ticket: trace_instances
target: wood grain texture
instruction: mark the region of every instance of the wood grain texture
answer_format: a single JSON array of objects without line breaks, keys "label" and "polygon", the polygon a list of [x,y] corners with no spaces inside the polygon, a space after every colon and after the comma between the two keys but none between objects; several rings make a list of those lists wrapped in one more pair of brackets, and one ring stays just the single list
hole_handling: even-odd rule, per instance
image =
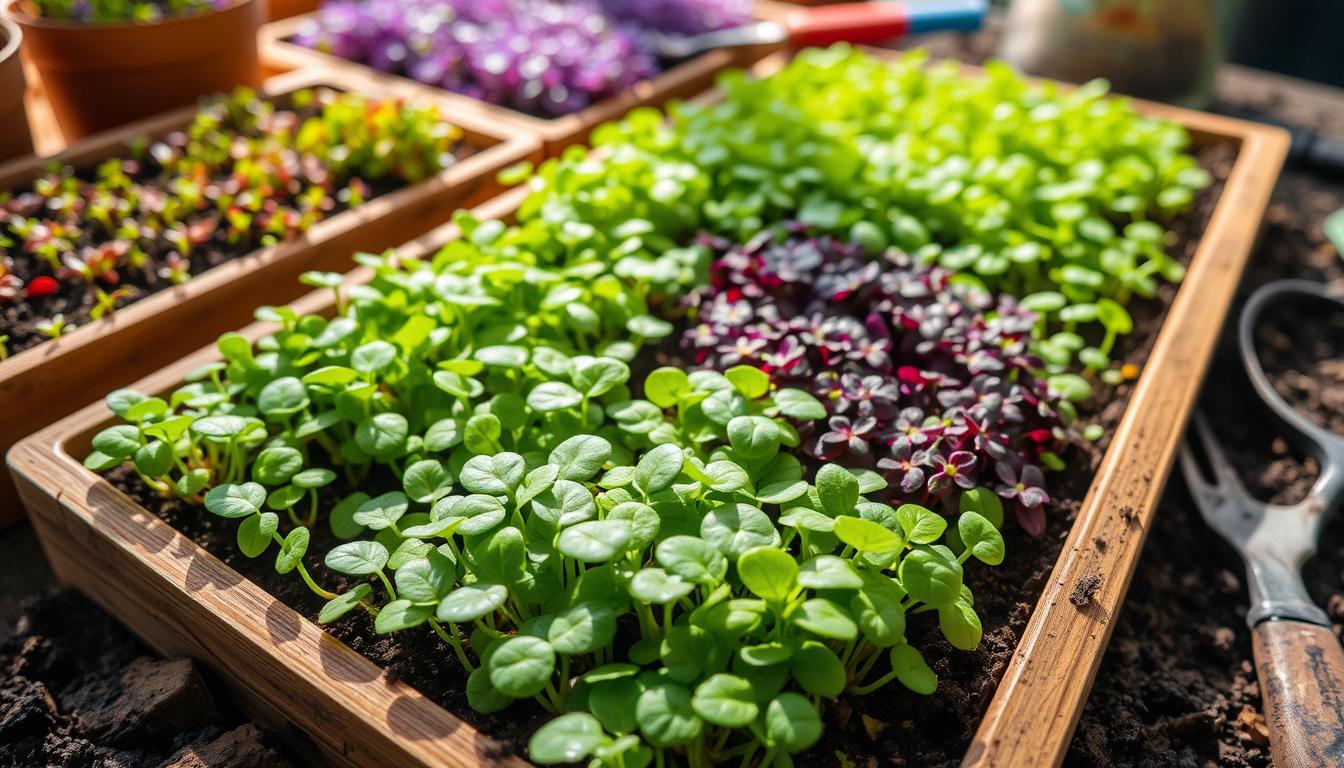
[{"label": "wood grain texture", "polygon": [[[680,63],[648,80],[642,81],[614,96],[570,115],[550,119],[542,118],[459,94],[424,86],[452,108],[452,114],[466,113],[525,131],[541,140],[545,157],[557,157],[568,146],[587,143],[593,129],[603,123],[619,119],[634,108],[647,106],[658,107],[674,99],[684,99],[712,87],[719,72],[732,66],[747,66],[778,50],[780,46],[754,46],[710,51]],[[264,24],[259,37],[259,49],[263,65],[276,69],[321,68],[359,74],[379,82],[414,83],[409,79],[380,72],[368,66],[288,42],[301,26],[314,17],[313,13]]]},{"label": "wood grain texture", "polygon": [[[539,142],[524,133],[468,116],[451,116],[477,152],[426,181],[386,194],[320,222],[295,240],[232,259],[180,285],[156,293],[59,338],[24,351],[0,363],[0,454],[21,438],[113,389],[138,379],[226,332],[249,322],[255,306],[285,304],[308,290],[297,278],[307,270],[349,271],[352,253],[393,247],[446,221],[456,209],[485,202],[504,188],[494,179],[499,170],[519,161],[540,158]],[[56,157],[59,162],[82,167],[124,153],[127,140],[138,135],[156,136],[187,125],[196,111],[191,108],[175,111],[79,142]],[[262,92],[272,97],[317,85],[381,96],[419,97],[420,90],[396,85],[385,88],[339,72],[305,71],[284,74],[270,80]],[[52,160],[33,157],[0,165],[0,191],[28,183]],[[0,473],[0,530],[22,519],[22,510],[6,473]]]},{"label": "wood grain texture", "polygon": [[1344,766],[1344,650],[1330,628],[1301,622],[1272,620],[1260,623],[1253,629],[1253,652],[1265,705],[1265,716],[1269,726],[1271,754],[1275,768],[1317,768],[1321,766]]},{"label": "wood grain texture", "polygon": [[[1048,584],[963,765],[976,767],[1034,768],[1058,765],[1062,760],[1111,631],[1111,618],[1122,602],[1184,426],[1288,147],[1284,132],[1231,119],[1139,102],[1140,110],[1186,124],[1199,142],[1225,142],[1239,147],[1237,161],[1127,409]],[[114,515],[156,528],[166,526],[129,502],[104,481],[77,465],[91,435],[109,422],[101,407],[91,407],[27,440],[11,453],[11,467],[25,479],[25,494],[42,513],[39,533],[45,540],[100,514],[116,499]],[[185,371],[214,356],[210,349],[159,373],[138,385],[144,391],[164,390],[176,384]],[[1087,607],[1075,608],[1067,599],[1076,581],[1099,576],[1100,587]],[[371,743],[397,738],[388,718],[370,720],[358,738]],[[90,530],[88,548],[111,546],[102,537],[123,548],[134,530]],[[302,699],[332,697],[331,680],[313,678],[314,694],[301,687],[291,694]],[[236,684],[251,691],[266,686],[244,668],[235,668]],[[117,614],[150,635],[158,626],[137,613]],[[302,726],[303,704],[280,701],[278,708]],[[73,581],[86,555],[81,549],[60,573]],[[762,74],[778,69],[786,59],[777,56],[756,67]],[[139,579],[119,585],[124,592],[140,592]],[[252,634],[248,641],[263,644],[273,641],[266,635]],[[200,551],[179,536],[176,545],[186,551]],[[199,592],[173,598],[202,599]],[[321,307],[326,292],[311,298]],[[148,567],[144,579],[154,578],[155,567]],[[241,579],[229,570],[230,586]],[[427,767],[435,762],[398,763]]]}]

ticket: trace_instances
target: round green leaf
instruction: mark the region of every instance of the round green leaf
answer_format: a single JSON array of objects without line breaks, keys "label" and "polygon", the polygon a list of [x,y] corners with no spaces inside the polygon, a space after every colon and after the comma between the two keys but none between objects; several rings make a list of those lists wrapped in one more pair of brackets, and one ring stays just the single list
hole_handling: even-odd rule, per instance
[{"label": "round green leaf", "polygon": [[502,607],[508,598],[507,588],[497,584],[482,584],[478,583],[461,587],[450,593],[441,600],[437,608],[437,617],[440,621],[459,623],[471,621],[485,616]]},{"label": "round green leaf", "polygon": [[547,641],[536,637],[519,635],[503,640],[489,657],[487,664],[490,682],[502,693],[514,698],[526,698],[539,693],[549,681],[555,670],[555,652]]},{"label": "round green leaf", "polygon": [[647,567],[638,571],[631,577],[628,588],[629,594],[636,600],[644,604],[660,605],[672,602],[689,594],[694,588],[694,584],[675,575],[669,575],[664,569]]},{"label": "round green leaf", "polygon": [[584,562],[596,563],[609,561],[624,553],[630,544],[632,532],[630,525],[627,521],[601,520],[578,523],[561,531],[557,541],[557,548],[562,554]]},{"label": "round green leaf", "polygon": [[388,412],[375,415],[361,422],[356,429],[355,437],[357,446],[366,453],[377,458],[393,457],[400,454],[405,448],[409,434],[409,425],[406,418],[400,414]]},{"label": "round green leaf", "polygon": [[380,571],[386,564],[390,555],[387,549],[381,544],[371,541],[356,541],[342,544],[332,549],[326,556],[324,562],[328,568],[349,575],[369,575]]},{"label": "round green leaf", "polygon": [[452,478],[441,462],[429,459],[414,462],[405,471],[403,477],[403,487],[410,500],[423,504],[430,504],[448,493],[452,486]]},{"label": "round green leaf", "polygon": [[896,509],[896,517],[905,533],[907,540],[917,544],[928,544],[937,541],[943,534],[947,527],[947,522],[942,516],[924,507],[913,504],[904,504]]},{"label": "round green leaf", "polygon": [[681,396],[691,391],[689,380],[686,373],[681,368],[663,367],[655,370],[645,379],[644,388],[644,396],[657,407],[665,409],[676,405]]},{"label": "round green leaf", "polygon": [[301,410],[308,406],[309,400],[304,384],[296,377],[286,376],[274,380],[265,385],[257,395],[257,407],[265,415],[275,417],[285,417]]},{"label": "round green leaf", "polygon": [[208,511],[218,516],[226,518],[240,518],[259,514],[266,499],[266,491],[260,484],[250,482],[241,484],[226,484],[217,486],[208,492],[205,499],[205,505]]},{"label": "round green leaf", "polygon": [[963,599],[938,609],[940,629],[951,645],[962,650],[974,650],[980,643],[983,633],[981,622],[972,605]]},{"label": "round green leaf", "polygon": [[745,504],[731,504],[717,507],[704,517],[701,524],[701,537],[734,562],[746,551],[758,546],[773,546],[779,543],[778,533],[770,519],[763,511]]},{"label": "round green leaf", "polygon": [[890,655],[891,666],[899,681],[912,691],[925,695],[929,695],[935,692],[937,687],[937,678],[932,669],[928,667],[919,651],[909,645],[901,644],[892,648]]},{"label": "round green leaf", "polygon": [[692,708],[704,720],[715,725],[730,728],[745,727],[755,720],[759,712],[754,689],[746,679],[733,674],[719,673],[710,676],[698,685],[692,699]]},{"label": "round green leaf", "polygon": [[273,534],[277,531],[279,519],[275,513],[266,512],[245,518],[237,530],[237,541],[240,549],[246,557],[253,558],[259,556],[267,550],[273,541]]},{"label": "round green leaf", "polygon": [[529,742],[528,750],[531,760],[540,764],[564,764],[578,762],[586,758],[605,741],[602,727],[593,715],[583,712],[572,712],[560,716],[548,722],[535,732]]},{"label": "round green leaf", "polygon": [[751,401],[764,396],[769,391],[771,382],[769,375],[757,368],[745,365],[739,365],[730,368],[724,372],[725,377],[731,382],[735,390]]},{"label": "round green leaf", "polygon": [[878,523],[857,517],[846,515],[835,518],[834,533],[842,542],[851,546],[861,552],[880,554],[898,552],[905,546],[899,536]]},{"label": "round green leaf", "polygon": [[851,640],[857,636],[857,627],[854,621],[842,608],[831,601],[823,598],[814,598],[806,601],[792,614],[791,619],[795,625],[821,637],[842,640]]},{"label": "round green leaf", "polygon": [[375,631],[379,634],[387,634],[411,628],[424,623],[433,613],[433,607],[416,604],[407,599],[399,599],[389,603],[381,608],[375,620]]},{"label": "round green leaf", "polygon": [[658,544],[655,552],[656,560],[666,571],[694,584],[713,585],[722,581],[727,571],[728,561],[718,549],[701,538],[683,535],[669,537]]},{"label": "round green leaf", "polygon": [[809,640],[804,642],[795,651],[789,662],[790,668],[794,678],[802,689],[811,694],[831,698],[838,697],[845,687],[847,679],[845,666],[834,652],[827,646],[817,641]]},{"label": "round green leaf", "polygon": [[367,584],[360,584],[326,603],[319,613],[318,622],[322,624],[332,623],[356,608],[372,594],[372,587]]},{"label": "round green leaf", "polygon": [[92,438],[92,445],[94,449],[105,455],[118,459],[130,458],[141,446],[141,441],[138,428],[131,425],[121,424],[102,430]]},{"label": "round green leaf", "polygon": [[737,562],[737,572],[743,583],[748,589],[759,597],[768,601],[781,602],[788,600],[798,583],[799,566],[791,555],[780,549],[770,546],[761,546],[749,550],[741,555]]},{"label": "round green leaf", "polygon": [[281,574],[286,574],[297,568],[306,552],[310,541],[310,534],[308,529],[304,527],[299,527],[290,531],[282,543],[275,562],[275,570]]},{"label": "round green leaf", "polygon": [[693,708],[692,695],[685,687],[671,683],[663,683],[650,688],[642,693],[636,705],[636,718],[639,724],[641,733],[649,744],[660,749],[688,744],[699,736],[704,724]]},{"label": "round green leaf", "polygon": [[850,562],[831,554],[823,554],[815,557],[802,564],[799,575],[799,582],[805,587],[813,589],[860,589],[863,585],[863,581]]},{"label": "round green leaf", "polygon": [[592,478],[602,467],[611,455],[612,449],[610,442],[603,438],[593,435],[577,435],[562,442],[549,454],[548,463],[557,467],[560,478],[573,481],[583,482]]},{"label": "round green leaf", "polygon": [[795,692],[785,692],[776,697],[767,707],[765,715],[765,728],[768,741],[778,748],[790,753],[800,752],[815,744],[822,734],[823,727],[817,708],[805,697]]},{"label": "round green leaf", "polygon": [[902,587],[916,600],[935,607],[951,605],[959,598],[962,584],[962,566],[954,560],[927,549],[915,549],[902,560],[899,570]]},{"label": "round green leaf", "polygon": [[827,416],[827,412],[823,404],[810,394],[800,389],[786,388],[776,392],[773,398],[773,402],[782,415],[802,421],[812,421],[822,419]]},{"label": "round green leaf", "polygon": [[644,454],[637,464],[634,477],[635,484],[646,493],[653,494],[670,487],[681,473],[685,458],[681,448],[674,444],[662,444]]},{"label": "round green leaf", "polygon": [[511,496],[516,488],[520,486],[524,478],[526,467],[523,457],[516,453],[506,452],[490,456],[474,456],[467,461],[459,475],[459,481],[468,490],[474,493],[496,496]]},{"label": "round green leaf", "polygon": [[727,424],[728,437],[733,450],[745,459],[760,460],[769,458],[778,452],[780,446],[781,434],[779,427],[773,420],[760,416],[744,416],[734,416]]},{"label": "round green leaf", "polygon": [[599,603],[583,602],[555,616],[551,622],[546,638],[557,653],[574,655],[592,652],[611,643],[616,631],[616,616],[610,607]]},{"label": "round green leaf", "polygon": [[1001,533],[988,519],[974,512],[964,512],[959,519],[957,529],[963,545],[969,549],[974,557],[989,565],[997,565],[1003,562],[1005,555],[1005,544]]},{"label": "round green leaf", "polygon": [[535,387],[528,393],[526,403],[534,410],[544,413],[578,407],[583,401],[583,395],[571,385],[563,382],[552,381],[543,383]]},{"label": "round green leaf", "polygon": [[133,460],[137,470],[141,473],[152,478],[162,477],[168,474],[173,467],[173,453],[172,448],[169,444],[159,440],[154,440],[136,449]]},{"label": "round green leaf", "polygon": [[356,509],[353,514],[353,522],[373,530],[381,530],[391,527],[405,514],[409,507],[409,503],[406,496],[399,492],[388,492],[367,500]]}]

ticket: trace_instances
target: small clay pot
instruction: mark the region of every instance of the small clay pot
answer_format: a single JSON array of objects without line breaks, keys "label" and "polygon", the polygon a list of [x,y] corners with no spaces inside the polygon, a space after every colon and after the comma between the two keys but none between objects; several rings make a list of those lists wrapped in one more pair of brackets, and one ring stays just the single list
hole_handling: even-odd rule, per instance
[{"label": "small clay pot", "polygon": [[321,4],[321,0],[267,0],[268,9],[267,16],[269,21],[274,21],[317,11]]},{"label": "small clay pot", "polygon": [[22,34],[18,27],[6,18],[0,17],[0,162],[32,153],[33,149],[24,100],[26,84],[19,52]]},{"label": "small clay pot", "polygon": [[265,16],[265,0],[241,0],[224,10],[178,15],[153,23],[88,23],[42,18],[22,0],[6,0],[9,15],[23,30],[25,50],[37,69],[57,121],[68,141],[164,111],[192,104],[201,96],[230,90],[239,85],[259,85],[263,76],[258,57],[257,34]]}]

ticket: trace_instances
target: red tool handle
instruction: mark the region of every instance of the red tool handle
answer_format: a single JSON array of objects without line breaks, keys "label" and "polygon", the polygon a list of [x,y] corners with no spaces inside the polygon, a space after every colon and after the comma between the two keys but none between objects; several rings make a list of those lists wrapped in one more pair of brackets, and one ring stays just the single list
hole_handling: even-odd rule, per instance
[{"label": "red tool handle", "polygon": [[911,28],[910,12],[902,2],[853,2],[834,5],[815,7],[786,19],[785,24],[790,45],[794,47],[825,46],[839,42],[859,44],[878,44],[907,34]]}]

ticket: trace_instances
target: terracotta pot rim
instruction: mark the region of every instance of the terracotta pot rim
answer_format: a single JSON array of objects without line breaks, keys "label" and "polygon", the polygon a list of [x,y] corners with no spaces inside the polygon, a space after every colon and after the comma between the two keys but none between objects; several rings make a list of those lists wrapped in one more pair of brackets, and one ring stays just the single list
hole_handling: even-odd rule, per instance
[{"label": "terracotta pot rim", "polygon": [[6,16],[0,15],[0,33],[4,38],[4,42],[0,46],[0,63],[5,62],[17,53],[22,40],[22,31],[19,25]]},{"label": "terracotta pot rim", "polygon": [[206,17],[232,12],[243,6],[256,2],[256,0],[236,0],[226,8],[201,12],[176,14],[153,22],[125,22],[93,23],[59,19],[51,19],[26,13],[18,8],[24,0],[3,0],[5,13],[18,26],[28,26],[45,29],[67,31],[124,31],[130,29],[142,29],[148,27],[167,27],[194,22]]}]

